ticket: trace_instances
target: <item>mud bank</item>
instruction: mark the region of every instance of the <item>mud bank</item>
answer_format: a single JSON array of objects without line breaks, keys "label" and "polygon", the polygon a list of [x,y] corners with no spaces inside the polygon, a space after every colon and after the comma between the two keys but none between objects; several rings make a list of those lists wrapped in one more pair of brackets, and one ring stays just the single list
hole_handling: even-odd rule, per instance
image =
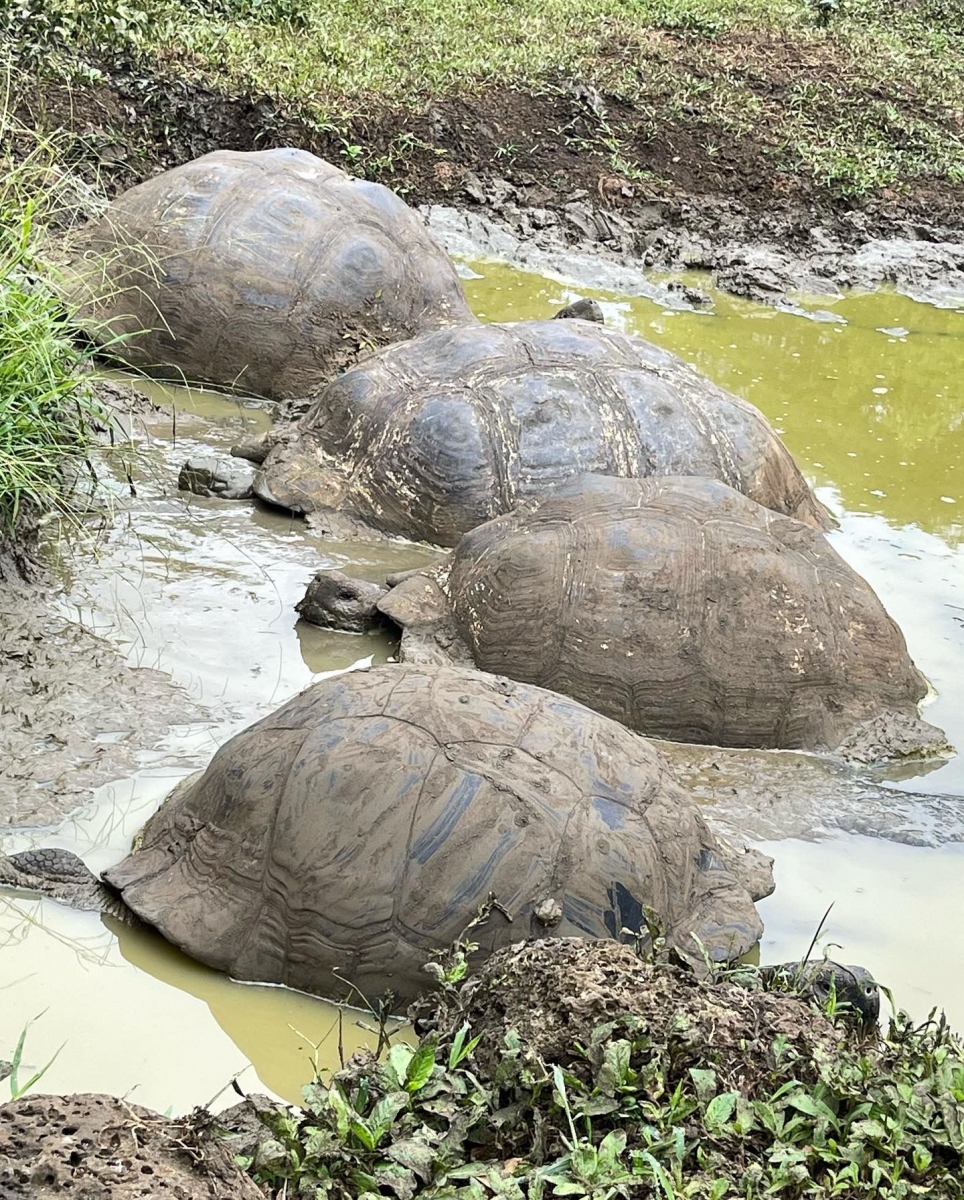
[{"label": "mud bank", "polygon": [[3,749],[0,771],[0,830],[53,825],[84,800],[97,785],[128,774],[135,767],[138,753],[151,748],[170,726],[198,719],[197,706],[159,670],[130,667],[116,649],[81,625],[67,620],[52,609],[46,597],[55,585],[48,578],[43,585],[0,584],[0,743]]},{"label": "mud bank", "polygon": [[[53,825],[85,799],[96,786],[132,772],[140,753],[152,747],[170,727],[200,719],[197,704],[163,672],[130,664],[118,650],[83,624],[68,619],[55,603],[63,587],[37,543],[37,529],[25,531],[20,568],[0,576],[0,713],[0,830]],[[103,383],[97,388],[106,413],[119,422],[158,408],[149,399],[132,388]],[[76,536],[83,527],[59,526],[62,537]],[[29,560],[28,578],[23,578],[23,567]],[[51,541],[57,525],[48,526]]]},{"label": "mud bank", "polygon": [[215,1197],[236,1200],[256,1200],[264,1194],[235,1164],[228,1143],[211,1133],[212,1116],[202,1111],[174,1121],[136,1104],[106,1095],[80,1094],[67,1096],[27,1096],[4,1106],[0,1113],[0,1195],[5,1200],[52,1200],[67,1191],[82,1196],[124,1200],[168,1194],[183,1200],[210,1200]]},{"label": "mud bank", "polygon": [[423,205],[428,225],[449,252],[460,257],[492,256],[540,274],[558,276],[588,286],[644,296],[676,309],[702,309],[710,300],[701,290],[677,282],[647,278],[647,273],[705,271],[715,289],[801,313],[793,294],[839,299],[846,289],[868,290],[887,284],[916,300],[953,308],[964,303],[964,233],[903,222],[901,236],[874,236],[874,220],[859,210],[836,218],[805,210],[750,214],[722,199],[708,198],[655,202],[634,210],[616,211],[594,202],[583,190],[549,207],[526,207],[518,190],[502,179],[471,187],[479,202],[473,206]]}]

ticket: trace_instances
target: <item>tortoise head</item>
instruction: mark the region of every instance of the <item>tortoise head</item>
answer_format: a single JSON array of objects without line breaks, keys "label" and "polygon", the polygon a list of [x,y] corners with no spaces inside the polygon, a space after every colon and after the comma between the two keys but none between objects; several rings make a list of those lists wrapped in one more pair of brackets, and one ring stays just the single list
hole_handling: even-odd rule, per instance
[{"label": "tortoise head", "polygon": [[877,1022],[880,1010],[880,993],[878,985],[870,973],[860,966],[842,964],[827,960],[817,964],[806,979],[807,989],[813,998],[822,1004],[828,1001],[833,993],[838,1006],[846,1005],[857,1022],[865,1026],[871,1026]]}]

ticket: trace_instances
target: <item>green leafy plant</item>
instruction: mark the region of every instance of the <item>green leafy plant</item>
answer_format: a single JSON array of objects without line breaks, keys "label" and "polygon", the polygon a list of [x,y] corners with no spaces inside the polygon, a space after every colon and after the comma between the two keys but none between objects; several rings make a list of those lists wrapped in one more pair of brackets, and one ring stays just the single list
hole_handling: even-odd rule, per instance
[{"label": "green leafy plant", "polygon": [[137,50],[156,27],[155,6],[123,0],[0,0],[0,31],[15,43],[21,60],[38,61],[50,50],[67,49],[74,51],[84,48],[100,51]]},{"label": "green leafy plant", "polygon": [[[73,462],[82,461],[104,416],[88,382],[93,347],[64,303],[56,285],[58,272],[47,254],[50,244],[48,227],[70,221],[70,206],[75,203],[69,181],[56,165],[56,148],[35,139],[34,149],[16,164],[9,163],[0,185],[0,541],[11,539],[26,512],[35,518],[46,510],[65,509],[66,470]],[[12,119],[0,112],[0,136],[19,136],[22,132]]]}]

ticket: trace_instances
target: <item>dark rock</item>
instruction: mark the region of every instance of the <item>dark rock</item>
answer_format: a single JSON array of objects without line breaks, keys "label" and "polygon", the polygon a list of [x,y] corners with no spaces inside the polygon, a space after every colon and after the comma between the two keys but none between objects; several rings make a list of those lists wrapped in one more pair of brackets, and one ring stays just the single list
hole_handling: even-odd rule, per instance
[{"label": "dark rock", "polygon": [[604,315],[599,305],[594,299],[582,298],[568,305],[554,314],[554,319],[580,319],[604,324]]},{"label": "dark rock", "polygon": [[201,496],[232,500],[251,498],[255,472],[249,467],[242,467],[227,457],[217,456],[199,456],[191,458],[182,466],[178,479],[178,489]]},{"label": "dark rock", "polygon": [[271,447],[272,443],[264,437],[258,437],[245,440],[230,447],[231,456],[247,460],[258,465],[263,463]]},{"label": "dark rock", "polygon": [[296,605],[296,610],[303,619],[320,627],[352,633],[363,633],[384,623],[384,619],[377,608],[378,601],[386,594],[387,589],[377,584],[352,578],[337,570],[322,569],[317,572],[308,587],[304,599]]}]

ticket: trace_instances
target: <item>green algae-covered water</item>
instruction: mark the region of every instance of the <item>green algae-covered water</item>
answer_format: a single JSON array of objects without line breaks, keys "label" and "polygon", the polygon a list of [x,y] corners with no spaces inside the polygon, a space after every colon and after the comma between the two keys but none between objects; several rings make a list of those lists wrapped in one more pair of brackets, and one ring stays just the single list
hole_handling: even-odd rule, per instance
[{"label": "green algae-covered water", "polygon": [[[874,584],[935,690],[926,714],[964,748],[964,487],[964,312],[936,309],[887,292],[809,304],[792,314],[714,294],[707,312],[667,310],[647,299],[577,288],[490,262],[473,262],[465,290],[484,319],[545,318],[576,296],[595,295],[611,324],[657,341],[763,409],[841,524],[831,537],[840,553]],[[172,396],[179,410],[176,433],[165,413],[147,418],[135,467],[138,497],[128,502],[126,475],[115,466],[117,502],[127,509],[95,556],[72,560],[60,607],[104,635],[134,662],[163,668],[210,710],[210,721],[174,729],[130,778],[111,783],[58,830],[26,831],[1,839],[5,851],[47,843],[73,847],[97,870],[123,855],[133,834],[177,781],[206,762],[216,745],[326,672],[390,656],[387,640],[327,633],[297,624],[293,608],[315,568],[331,564],[372,578],[431,559],[424,547],[333,545],[312,537],[299,522],[259,507],[180,496],[176,473],[187,454],[230,443],[266,425],[265,411],[196,391]],[[265,1089],[294,1100],[314,1067],[336,1060],[338,1014],[326,1003],[279,988],[240,985],[189,960],[148,931],[124,929],[106,918],[0,893],[0,1058],[7,1057],[25,1021],[46,1010],[28,1034],[27,1059],[36,1068],[64,1046],[42,1082],[44,1090],[109,1090],[164,1111],[208,1102],[239,1072],[245,1090]],[[755,799],[728,804],[718,782],[707,816],[765,849],[776,859],[777,892],[760,906],[768,929],[760,952],[766,962],[800,956],[828,904],[834,904],[827,931],[843,959],[866,964],[919,1016],[940,1005],[964,1027],[964,764],[961,759],[878,772],[860,782],[797,756],[728,752],[705,772]],[[346,1052],[369,1037],[351,1013],[342,1022]]]}]

